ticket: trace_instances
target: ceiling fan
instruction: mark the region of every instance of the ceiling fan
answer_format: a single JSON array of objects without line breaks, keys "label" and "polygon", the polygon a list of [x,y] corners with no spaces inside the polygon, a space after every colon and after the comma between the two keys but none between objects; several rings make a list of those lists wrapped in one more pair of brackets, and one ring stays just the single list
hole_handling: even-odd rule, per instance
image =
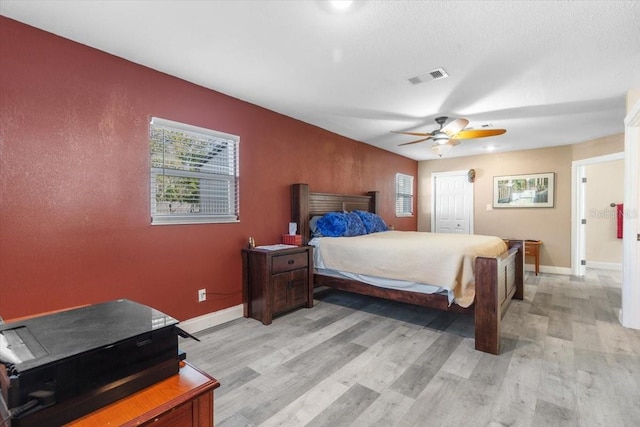
[{"label": "ceiling fan", "polygon": [[435,118],[440,128],[432,132],[421,133],[419,132],[405,132],[391,131],[396,133],[424,137],[417,140],[401,144],[399,146],[414,144],[433,139],[435,143],[430,149],[440,156],[454,146],[459,144],[461,139],[472,139],[500,135],[505,133],[506,129],[464,129],[469,123],[468,119],[460,118],[456,119],[445,125],[448,117],[443,116]]}]

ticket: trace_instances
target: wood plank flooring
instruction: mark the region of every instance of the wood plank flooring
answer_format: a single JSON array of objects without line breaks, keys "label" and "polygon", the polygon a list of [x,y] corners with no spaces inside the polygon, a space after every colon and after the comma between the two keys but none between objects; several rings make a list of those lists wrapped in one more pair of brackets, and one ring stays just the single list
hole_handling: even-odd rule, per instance
[{"label": "wood plank flooring", "polygon": [[222,385],[215,393],[215,424],[222,427],[249,426],[400,426],[640,426],[640,331],[622,328],[617,320],[620,303],[620,272],[592,270],[583,278],[544,274],[535,277],[528,272],[525,280],[525,300],[513,302],[502,324],[503,349],[498,357],[473,350],[473,317],[460,315],[336,291],[318,292],[313,309],[301,309],[279,317],[268,327],[253,319],[239,319],[197,334],[202,341],[184,340],[180,344],[190,362],[217,378]]}]

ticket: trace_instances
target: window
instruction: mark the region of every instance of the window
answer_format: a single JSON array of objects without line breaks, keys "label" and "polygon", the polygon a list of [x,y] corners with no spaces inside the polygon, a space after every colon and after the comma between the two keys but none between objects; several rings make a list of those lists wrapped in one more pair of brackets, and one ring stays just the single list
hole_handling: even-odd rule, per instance
[{"label": "window", "polygon": [[234,222],[239,221],[238,170],[238,153],[239,137],[219,132],[153,117],[150,124],[150,146],[151,220],[152,224],[180,224]]},{"label": "window", "polygon": [[396,216],[400,217],[403,216],[413,216],[413,176],[398,173],[396,176]]}]

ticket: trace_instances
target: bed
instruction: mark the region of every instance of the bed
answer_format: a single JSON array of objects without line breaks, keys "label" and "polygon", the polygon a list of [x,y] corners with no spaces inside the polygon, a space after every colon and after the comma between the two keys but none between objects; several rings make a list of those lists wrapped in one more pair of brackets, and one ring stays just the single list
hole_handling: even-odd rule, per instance
[{"label": "bed", "polygon": [[[473,303],[467,307],[451,302],[451,295],[446,293],[425,293],[412,290],[383,287],[345,277],[328,274],[322,269],[315,268],[314,287],[325,287],[448,311],[473,314],[475,323],[475,346],[476,350],[499,355],[500,347],[500,322],[512,299],[523,299],[524,262],[522,241],[509,240],[503,253],[492,256],[476,256],[473,261],[474,291]],[[310,192],[308,184],[293,184],[291,188],[291,214],[292,222],[296,222],[304,244],[309,244],[311,237],[310,219],[331,212],[366,211],[374,213],[378,212],[379,199],[376,192],[370,192],[365,195],[347,195]]]}]

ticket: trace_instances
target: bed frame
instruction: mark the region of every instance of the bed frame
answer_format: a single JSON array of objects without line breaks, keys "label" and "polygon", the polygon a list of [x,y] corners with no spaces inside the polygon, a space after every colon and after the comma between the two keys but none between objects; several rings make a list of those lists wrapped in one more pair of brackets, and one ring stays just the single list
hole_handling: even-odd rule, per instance
[{"label": "bed frame", "polygon": [[[475,322],[475,346],[476,350],[499,355],[500,345],[500,322],[512,299],[523,299],[524,262],[523,251],[524,245],[522,241],[509,240],[509,250],[495,258],[477,257],[475,263],[475,288],[476,294],[474,304],[468,308],[463,308],[455,304],[449,305],[447,296],[438,294],[423,294],[414,292],[381,288],[356,281],[317,274],[314,274],[314,287],[326,286],[336,289],[453,312],[474,314]],[[291,212],[292,222],[296,222],[304,244],[308,243],[310,236],[309,220],[313,216],[336,211],[364,210],[377,213],[379,200],[378,192],[370,192],[365,195],[346,195],[323,193],[311,193],[307,184],[293,184],[291,188]]]}]

